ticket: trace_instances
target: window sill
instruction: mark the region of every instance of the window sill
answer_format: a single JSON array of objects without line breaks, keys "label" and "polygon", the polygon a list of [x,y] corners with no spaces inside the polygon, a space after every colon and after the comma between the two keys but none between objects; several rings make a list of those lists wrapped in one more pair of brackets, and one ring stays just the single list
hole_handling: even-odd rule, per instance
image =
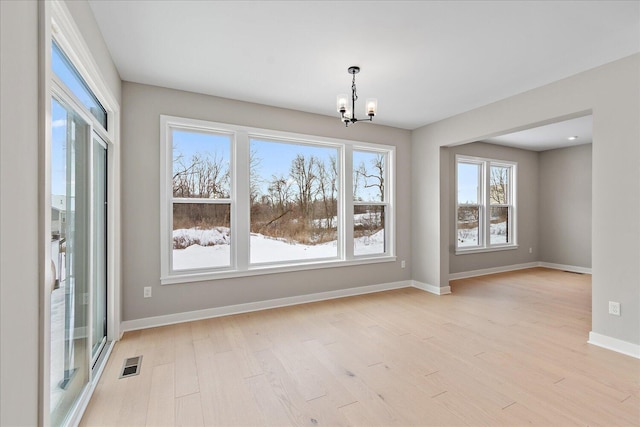
[{"label": "window sill", "polygon": [[397,256],[381,255],[355,259],[347,261],[339,260],[320,261],[311,263],[299,264],[284,264],[260,266],[253,266],[246,270],[229,270],[214,272],[192,273],[168,276],[160,279],[161,285],[165,285],[205,281],[209,281],[232,278],[256,276],[261,275],[282,273],[340,267],[392,262],[396,261]]},{"label": "window sill", "polygon": [[473,254],[491,252],[510,250],[518,249],[520,247],[517,245],[509,245],[507,246],[498,246],[487,248],[486,247],[480,248],[464,249],[456,248],[455,255],[460,255]]}]

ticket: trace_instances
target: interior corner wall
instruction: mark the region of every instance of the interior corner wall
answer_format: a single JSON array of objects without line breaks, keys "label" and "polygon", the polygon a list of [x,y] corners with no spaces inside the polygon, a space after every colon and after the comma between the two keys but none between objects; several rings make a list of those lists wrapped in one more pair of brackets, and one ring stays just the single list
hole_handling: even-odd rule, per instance
[{"label": "interior corner wall", "polygon": [[539,176],[540,202],[538,207],[540,244],[539,261],[556,264],[591,269],[591,264],[592,241],[592,143],[583,145],[540,152],[539,156],[540,172]]},{"label": "interior corner wall", "polygon": [[38,148],[39,144],[38,125],[38,1],[0,1],[0,236],[0,402],[0,426],[33,426],[38,424],[39,366],[39,274],[38,169]]},{"label": "interior corner wall", "polygon": [[442,203],[440,195],[442,182],[440,164],[441,160],[440,145],[426,135],[426,130],[422,128],[411,132],[411,182],[412,186],[411,207],[411,229],[412,233],[411,250],[412,280],[428,285],[442,287],[445,279],[448,279],[448,268],[442,264],[441,254],[443,253],[441,246],[442,242],[441,218],[448,204]]},{"label": "interior corner wall", "polygon": [[[497,160],[517,162],[516,195],[516,211],[515,215],[517,234],[516,240],[518,248],[494,252],[468,253],[456,255],[455,251],[456,235],[456,226],[455,221],[451,221],[448,231],[449,274],[529,263],[539,260],[539,244],[538,240],[539,230],[538,216],[539,194],[539,168],[538,153],[533,151],[479,142],[449,147],[450,157],[447,167],[447,178],[452,184],[449,190],[450,205],[450,212],[455,213],[456,195],[455,190],[456,155],[460,154]],[[533,253],[528,253],[530,247]]]},{"label": "interior corner wall", "polygon": [[[451,192],[454,187],[455,181],[450,180],[448,174],[448,166],[451,159],[455,159],[455,155],[446,147],[440,147],[440,235],[447,235],[450,226],[454,223],[450,213],[454,211],[451,207],[451,201],[454,200]],[[440,272],[448,272],[451,257],[454,256],[449,249],[449,239],[441,239],[440,254]],[[447,288],[449,285],[449,278],[448,274],[441,274],[439,285],[442,288]]]},{"label": "interior corner wall", "polygon": [[[440,264],[442,240],[450,237],[440,232],[439,203],[440,182],[439,147],[462,144],[578,116],[593,114],[592,263],[592,332],[636,345],[640,344],[640,241],[640,222],[629,219],[640,217],[640,101],[640,53],[628,57],[488,105],[417,129],[412,132],[412,259],[414,280],[435,284],[449,271],[442,271]],[[608,300],[621,302],[622,315],[618,317],[608,314]]]},{"label": "interior corner wall", "polygon": [[[411,280],[411,263],[401,270],[400,260],[409,260],[411,235],[410,228],[410,167],[410,131],[372,124],[363,124],[346,128],[337,118],[312,114],[187,92],[127,82],[123,82],[122,161],[122,207],[123,285],[123,320],[127,321],[247,303],[371,285]],[[327,137],[394,145],[396,149],[396,262],[329,268],[168,285],[160,285],[160,114]],[[153,287],[153,298],[142,298],[145,285]]]}]

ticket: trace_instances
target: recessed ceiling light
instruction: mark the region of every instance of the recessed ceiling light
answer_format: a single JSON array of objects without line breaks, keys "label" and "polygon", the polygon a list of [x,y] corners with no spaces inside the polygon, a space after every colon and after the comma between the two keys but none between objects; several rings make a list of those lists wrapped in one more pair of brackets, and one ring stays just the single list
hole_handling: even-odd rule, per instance
[{"label": "recessed ceiling light", "polygon": [[578,136],[572,136],[568,137],[568,140],[572,141],[578,139]]}]

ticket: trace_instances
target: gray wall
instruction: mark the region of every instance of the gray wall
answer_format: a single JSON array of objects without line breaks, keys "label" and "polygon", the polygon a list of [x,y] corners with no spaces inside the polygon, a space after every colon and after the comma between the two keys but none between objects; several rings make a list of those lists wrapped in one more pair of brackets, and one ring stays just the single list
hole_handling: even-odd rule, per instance
[{"label": "gray wall", "polygon": [[540,202],[538,210],[539,218],[540,261],[578,267],[591,268],[592,188],[592,144],[540,152],[539,156],[540,174],[539,173]]},{"label": "gray wall", "polygon": [[[410,254],[410,174],[410,131],[369,124],[361,124],[345,128],[337,118],[317,115],[146,85],[123,82],[122,164],[123,288],[123,321],[298,295],[407,280],[411,278],[409,258]],[[396,239],[398,262],[295,272],[171,285],[159,285],[160,265],[159,165],[160,149],[159,121],[162,114],[315,135],[395,145],[397,157],[397,230]],[[153,286],[153,298],[143,298],[143,286]],[[399,262],[407,259],[407,268],[401,270]]]},{"label": "gray wall", "polygon": [[[442,286],[449,273],[441,260],[449,254],[442,250],[444,239],[449,240],[449,215],[442,214],[448,207],[441,206],[440,147],[462,144],[582,115],[593,113],[592,263],[592,332],[640,345],[640,222],[629,218],[640,218],[640,120],[640,53],[550,84],[420,128],[412,131],[412,274],[415,281]],[[622,316],[616,317],[608,314],[608,300],[622,302]]]},{"label": "gray wall", "polygon": [[0,261],[0,426],[36,425],[38,420],[39,288],[38,276],[40,268],[38,258],[40,241],[38,231],[38,48],[37,2],[33,1],[0,1]]},{"label": "gray wall", "polygon": [[[447,167],[443,172],[450,183],[449,194],[449,210],[455,219],[455,155],[460,154],[493,159],[517,162],[516,216],[518,249],[490,252],[455,255],[456,232],[454,220],[450,221],[449,232],[449,273],[456,273],[533,262],[539,260],[538,249],[538,234],[539,229],[538,218],[538,152],[478,142],[448,148],[449,160]],[[533,248],[533,253],[529,254],[529,248]]]}]

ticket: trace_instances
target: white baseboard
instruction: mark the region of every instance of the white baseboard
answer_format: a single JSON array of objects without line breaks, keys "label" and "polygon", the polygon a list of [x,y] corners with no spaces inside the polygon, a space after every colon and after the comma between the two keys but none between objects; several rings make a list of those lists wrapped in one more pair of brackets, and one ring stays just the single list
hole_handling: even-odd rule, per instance
[{"label": "white baseboard", "polygon": [[636,358],[640,359],[640,345],[621,340],[591,331],[589,334],[589,338],[588,343],[594,345],[610,350]]},{"label": "white baseboard", "polygon": [[449,281],[480,276],[525,269],[537,267],[541,267],[586,274],[591,274],[591,268],[543,262],[529,262],[531,263],[516,264],[491,268],[475,270],[449,274]]},{"label": "white baseboard", "polygon": [[428,284],[413,280],[412,282],[412,286],[419,289],[438,295],[445,295],[451,293],[451,288],[448,286],[444,287],[440,287]]},{"label": "white baseboard", "polygon": [[539,266],[547,268],[560,270],[586,274],[592,274],[591,268],[559,264],[543,262],[538,262]]},{"label": "white baseboard", "polygon": [[455,280],[486,275],[499,273],[531,268],[540,266],[538,262],[531,262],[529,263],[517,264],[505,266],[475,270],[463,272],[455,273],[451,273],[449,276],[449,280]]},{"label": "white baseboard", "polygon": [[331,291],[310,294],[241,304],[159,316],[138,319],[121,322],[120,329],[122,333],[130,331],[174,324],[217,317],[238,314],[262,310],[288,306],[325,300],[340,298],[409,287],[413,285],[411,280],[403,281]]}]

